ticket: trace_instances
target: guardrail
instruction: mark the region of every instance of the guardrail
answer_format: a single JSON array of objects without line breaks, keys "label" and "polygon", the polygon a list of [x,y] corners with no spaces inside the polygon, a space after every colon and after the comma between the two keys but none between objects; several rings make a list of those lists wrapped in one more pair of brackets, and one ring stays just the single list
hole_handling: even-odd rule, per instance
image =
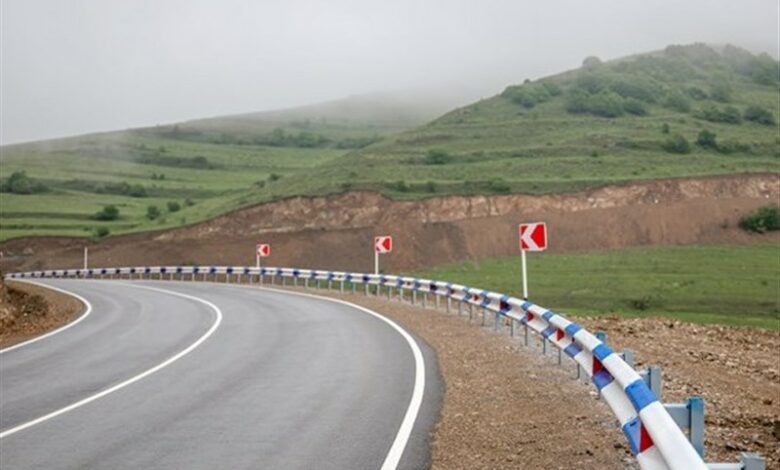
[{"label": "guardrail", "polygon": [[[513,336],[518,325],[524,326],[527,345],[529,330],[540,335],[545,353],[549,342],[558,349],[559,363],[564,354],[576,363],[578,375],[584,370],[616,417],[641,468],[645,470],[702,470],[706,469],[735,470],[761,470],[765,468],[764,460],[755,454],[743,454],[741,463],[725,464],[706,464],[703,460],[703,400],[694,398],[686,404],[663,405],[660,401],[660,372],[656,367],[642,373],[633,369],[633,352],[616,353],[607,345],[604,334],[594,334],[559,314],[528,301],[502,294],[452,283],[401,276],[275,267],[195,266],[131,267],[36,271],[10,274],[6,278],[82,277],[87,278],[149,278],[191,280],[224,277],[225,282],[231,282],[234,276],[240,284],[243,275],[248,283],[262,284],[268,276],[273,284],[278,277],[284,286],[289,278],[293,285],[308,287],[313,280],[319,288],[324,280],[330,289],[337,282],[342,293],[348,286],[354,294],[360,284],[367,295],[371,286],[375,286],[377,295],[385,288],[390,299],[396,290],[400,300],[404,300],[406,291],[410,291],[410,301],[416,304],[418,295],[423,294],[422,305],[427,305],[429,294],[434,295],[436,307],[440,307],[440,298],[446,299],[446,309],[451,310],[453,301],[458,302],[458,311],[462,314],[464,305],[468,305],[472,316],[474,307],[481,308],[484,322],[486,311],[494,312],[496,330],[508,319]],[[689,438],[684,434],[681,427],[689,428]]]}]

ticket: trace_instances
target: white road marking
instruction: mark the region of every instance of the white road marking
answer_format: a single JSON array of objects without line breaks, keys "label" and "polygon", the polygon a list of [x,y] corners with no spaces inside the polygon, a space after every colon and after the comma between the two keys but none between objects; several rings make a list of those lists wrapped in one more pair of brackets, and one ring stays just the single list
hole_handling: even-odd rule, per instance
[{"label": "white road marking", "polygon": [[421,406],[425,387],[425,364],[421,350],[412,336],[396,323],[382,315],[369,309],[347,301],[312,294],[258,286],[253,286],[258,289],[318,299],[346,305],[369,314],[386,323],[397,331],[408,343],[412,351],[415,362],[415,381],[411,399],[397,434],[380,470],[395,470],[398,466],[411,434],[415,422]]},{"label": "white road marking", "polygon": [[46,421],[85,405],[134,383],[162,369],[188,354],[196,348],[216,331],[222,320],[223,316],[221,310],[215,305],[207,300],[181,293],[153,287],[120,283],[123,285],[156,291],[196,301],[206,305],[216,312],[216,319],[208,331],[192,344],[183,350],[161,363],[137,375],[97,393],[65,407],[40,417],[1,432],[0,433],[0,439],[4,438],[27,428]]},{"label": "white road marking", "polygon": [[79,295],[64,289],[29,280],[14,279],[15,282],[22,282],[53,290],[73,297],[83,303],[86,308],[85,312],[80,315],[77,319],[67,324],[52,331],[0,350],[0,354],[6,353],[15,349],[23,347],[62,332],[74,326],[86,318],[92,311],[92,305],[86,299]]}]

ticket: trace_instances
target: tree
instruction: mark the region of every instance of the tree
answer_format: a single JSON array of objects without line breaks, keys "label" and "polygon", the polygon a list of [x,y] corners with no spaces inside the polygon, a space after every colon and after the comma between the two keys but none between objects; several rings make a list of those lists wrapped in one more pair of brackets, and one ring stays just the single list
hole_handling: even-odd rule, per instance
[{"label": "tree", "polygon": [[0,191],[4,192],[8,192],[21,195],[25,195],[44,192],[48,191],[48,187],[42,183],[34,181],[32,178],[28,177],[25,171],[17,171],[12,173],[2,185],[0,185]]},{"label": "tree", "polygon": [[584,68],[593,68],[598,66],[602,64],[602,61],[596,56],[589,56],[584,59],[582,64]]},{"label": "tree", "polygon": [[148,219],[153,220],[157,219],[161,214],[160,209],[156,206],[152,205],[147,207],[147,211],[146,216]]},{"label": "tree", "polygon": [[119,218],[119,210],[116,206],[112,205],[105,205],[103,209],[97,212],[93,217],[97,220],[104,221],[108,221],[115,220]]}]

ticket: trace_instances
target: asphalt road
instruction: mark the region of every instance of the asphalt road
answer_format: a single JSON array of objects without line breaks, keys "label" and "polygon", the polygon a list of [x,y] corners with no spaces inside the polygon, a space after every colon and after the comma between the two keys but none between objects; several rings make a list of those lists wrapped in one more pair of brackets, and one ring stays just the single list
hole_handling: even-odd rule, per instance
[{"label": "asphalt road", "polygon": [[[90,302],[93,312],[71,328],[41,340],[0,354],[0,467],[4,469],[160,468],[293,469],[379,469],[393,448],[401,458],[397,468],[416,469],[429,467],[429,434],[438,415],[441,391],[435,356],[421,340],[408,338],[384,321],[354,307],[323,300],[241,286],[185,282],[46,280],[47,284],[79,294]],[[420,375],[425,377],[420,410],[412,409],[415,386],[420,393]],[[404,418],[412,426],[407,443],[402,437]],[[416,359],[410,341],[419,346],[425,368]]]}]

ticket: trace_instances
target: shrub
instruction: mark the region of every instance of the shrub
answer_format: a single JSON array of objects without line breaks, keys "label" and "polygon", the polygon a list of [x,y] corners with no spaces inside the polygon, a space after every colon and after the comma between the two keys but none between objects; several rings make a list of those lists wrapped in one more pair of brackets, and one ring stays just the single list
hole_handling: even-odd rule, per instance
[{"label": "shrub", "polygon": [[689,87],[686,91],[686,92],[689,96],[695,100],[704,100],[708,98],[708,96],[706,92],[700,88],[693,86],[694,87]]},{"label": "shrub", "polygon": [[634,98],[627,98],[623,103],[623,108],[626,112],[634,115],[643,116],[647,114],[647,109],[644,103]]},{"label": "shrub", "polygon": [[616,94],[608,92],[604,92],[591,96],[588,100],[588,111],[592,114],[604,117],[618,117],[624,114],[622,99]]},{"label": "shrub", "polygon": [[664,123],[661,128],[661,132],[664,134],[669,134],[670,130],[670,128],[668,124],[666,123]]},{"label": "shrub", "polygon": [[272,182],[279,181],[277,180],[281,179],[281,175],[275,173],[271,173],[268,178],[269,181]]},{"label": "shrub", "polygon": [[713,99],[721,102],[726,103],[731,101],[732,91],[732,87],[727,81],[723,80],[719,80],[714,82],[711,86],[709,95]]},{"label": "shrub", "polygon": [[94,215],[94,219],[102,221],[110,221],[115,220],[119,218],[119,210],[116,206],[112,205],[105,205],[103,209],[99,211]]},{"label": "shrub", "polygon": [[690,153],[691,149],[690,145],[686,138],[679,134],[674,134],[667,139],[662,145],[662,147],[666,152],[670,153],[681,154],[685,154]]},{"label": "shrub", "polygon": [[610,90],[624,98],[632,98],[649,103],[656,102],[660,94],[660,87],[653,81],[639,77],[630,77],[630,79],[619,79],[610,84]]},{"label": "shrub", "polygon": [[696,143],[701,147],[706,148],[717,149],[716,134],[708,130],[704,129],[699,132]]},{"label": "shrub", "polygon": [[684,113],[689,112],[691,108],[690,103],[687,98],[680,93],[676,92],[673,92],[668,95],[664,101],[664,106],[669,109]]},{"label": "shrub", "polygon": [[760,233],[771,231],[780,230],[780,209],[776,206],[770,205],[757,209],[757,211],[740,219],[739,225],[742,229],[753,232]]},{"label": "shrub", "polygon": [[720,122],[732,124],[738,124],[742,122],[742,117],[738,109],[732,106],[728,106],[722,109],[712,105],[708,105],[699,110],[695,115],[698,118],[713,122]]},{"label": "shrub", "polygon": [[590,94],[598,93],[606,89],[609,82],[609,78],[600,73],[592,72],[580,72],[575,79],[575,87]]},{"label": "shrub", "polygon": [[551,96],[558,96],[562,94],[562,90],[560,86],[554,82],[550,81],[541,81],[541,85],[547,92]]},{"label": "shrub", "polygon": [[408,192],[410,189],[409,185],[404,181],[406,180],[399,180],[392,185],[392,188],[400,192]]},{"label": "shrub", "polygon": [[194,206],[195,204],[195,203],[192,199],[188,198],[186,198],[184,202],[184,205],[188,207]]},{"label": "shrub", "polygon": [[425,185],[426,191],[430,193],[435,193],[437,189],[437,186],[435,182],[433,181],[427,181]]},{"label": "shrub", "polygon": [[22,195],[26,195],[46,192],[48,191],[48,187],[42,183],[38,182],[27,176],[26,171],[17,171],[12,173],[0,187],[0,192],[5,192]]},{"label": "shrub", "polygon": [[139,198],[148,196],[147,195],[147,193],[144,187],[140,185],[133,185],[127,190],[126,194],[130,196],[131,197],[135,197]]},{"label": "shrub", "polygon": [[95,236],[98,238],[103,238],[109,235],[110,234],[110,230],[106,227],[97,227],[95,231]]},{"label": "shrub", "polygon": [[501,193],[507,193],[511,190],[511,186],[505,180],[501,178],[493,179],[489,184],[489,189],[494,192]]},{"label": "shrub", "polygon": [[170,201],[168,202],[167,203],[167,208],[169,212],[178,212],[181,208],[181,206],[178,202],[174,201]]},{"label": "shrub", "polygon": [[160,209],[156,206],[152,205],[147,207],[146,217],[151,220],[154,220],[158,218],[161,214]]},{"label": "shrub", "polygon": [[451,162],[452,158],[447,152],[441,149],[432,149],[427,152],[425,159],[425,163],[431,165],[441,165]]},{"label": "shrub", "polygon": [[744,119],[766,125],[775,125],[775,120],[774,116],[772,112],[758,106],[749,106],[744,112]]},{"label": "shrub", "polygon": [[583,61],[582,65],[586,68],[594,68],[602,64],[602,61],[596,56],[587,56]]}]

